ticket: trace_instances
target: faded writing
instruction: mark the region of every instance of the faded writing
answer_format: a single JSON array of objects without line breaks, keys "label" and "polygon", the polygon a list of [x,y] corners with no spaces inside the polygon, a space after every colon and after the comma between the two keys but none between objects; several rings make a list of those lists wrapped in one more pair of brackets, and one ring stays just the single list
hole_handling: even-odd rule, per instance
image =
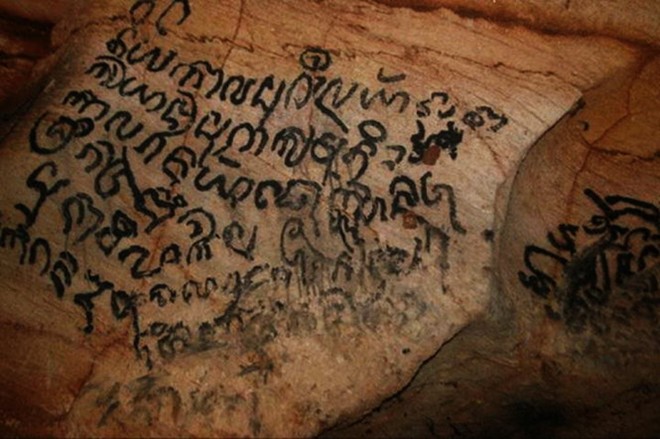
[{"label": "faded writing", "polygon": [[597,210],[589,220],[581,224],[568,223],[560,224],[556,230],[548,233],[546,246],[531,245],[525,246],[524,257],[525,270],[519,272],[520,283],[544,302],[545,311],[551,319],[563,321],[574,333],[582,333],[590,329],[601,335],[609,332],[612,326],[618,324],[630,327],[634,322],[647,324],[650,328],[657,326],[660,298],[659,273],[660,249],[660,210],[657,204],[630,197],[615,195],[601,196],[590,188],[583,191]]}]

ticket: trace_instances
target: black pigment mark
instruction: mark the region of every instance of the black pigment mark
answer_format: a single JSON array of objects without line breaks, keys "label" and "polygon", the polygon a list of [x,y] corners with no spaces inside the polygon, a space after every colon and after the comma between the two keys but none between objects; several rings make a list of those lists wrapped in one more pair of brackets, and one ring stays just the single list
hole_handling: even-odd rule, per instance
[{"label": "black pigment mark", "polygon": [[57,193],[62,189],[70,185],[71,181],[68,179],[58,178],[59,172],[56,163],[52,161],[48,161],[37,167],[28,177],[25,185],[38,193],[38,197],[32,209],[22,203],[15,204],[15,208],[25,215],[24,228],[29,229],[36,221],[40,210],[46,200]]},{"label": "black pigment mark", "polygon": [[377,78],[380,82],[387,83],[397,82],[405,80],[407,74],[403,73],[392,75],[385,75],[383,66],[378,70]]},{"label": "black pigment mark", "polygon": [[319,47],[310,47],[301,53],[299,60],[300,65],[305,69],[314,72],[321,72],[327,70],[332,63],[332,58],[330,52]]},{"label": "black pigment mark", "polygon": [[[614,323],[630,326],[634,317],[653,326],[657,324],[657,309],[660,304],[660,289],[657,266],[660,261],[660,210],[657,205],[630,197],[615,195],[602,197],[591,189],[585,189],[584,193],[595,205],[598,210],[589,220],[581,224],[560,224],[555,232],[547,233],[547,247],[527,245],[524,254],[525,271],[520,271],[518,275],[522,284],[546,302],[544,308],[549,318],[564,321],[571,332],[580,333],[590,329],[599,334],[607,333]],[[589,244],[578,245],[581,241]],[[558,265],[560,270],[553,269]]]}]

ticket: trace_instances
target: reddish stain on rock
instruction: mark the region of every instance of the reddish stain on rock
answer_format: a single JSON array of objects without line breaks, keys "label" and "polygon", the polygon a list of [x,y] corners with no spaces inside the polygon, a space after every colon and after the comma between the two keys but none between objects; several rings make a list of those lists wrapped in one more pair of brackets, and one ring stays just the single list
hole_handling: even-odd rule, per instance
[{"label": "reddish stain on rock", "polygon": [[424,151],[422,159],[423,164],[431,166],[435,165],[440,155],[441,149],[436,145],[432,145]]},{"label": "reddish stain on rock", "polygon": [[406,229],[414,229],[416,228],[418,224],[417,217],[413,212],[408,212],[403,215],[403,227]]}]

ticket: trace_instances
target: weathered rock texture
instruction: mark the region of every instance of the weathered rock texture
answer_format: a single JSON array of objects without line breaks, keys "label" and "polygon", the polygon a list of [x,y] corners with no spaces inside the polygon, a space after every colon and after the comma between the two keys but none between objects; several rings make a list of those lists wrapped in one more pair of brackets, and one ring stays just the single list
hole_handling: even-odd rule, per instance
[{"label": "weathered rock texture", "polygon": [[[570,112],[532,147],[517,172],[499,234],[496,260],[498,284],[490,312],[443,347],[404,390],[352,426],[333,431],[332,436],[397,436],[406,435],[450,437],[498,436],[533,437],[650,437],[660,433],[658,385],[658,247],[660,170],[658,146],[653,139],[660,121],[657,77],[660,67],[656,49],[659,38],[640,39],[643,45],[626,44],[630,58],[612,53],[613,39],[559,35],[550,39],[587,44],[602,57],[622,60],[621,64],[590,84],[571,82],[584,93],[578,109]],[[593,27],[603,16],[576,18],[572,25],[541,26],[557,32],[604,33],[622,40],[634,39],[630,32],[657,30],[658,11],[641,18],[654,23],[623,30],[614,22],[607,30]],[[651,1],[617,17],[625,21],[646,7],[656,8]]]},{"label": "weathered rock texture", "polygon": [[[0,324],[3,328],[0,397],[0,426],[9,434],[87,436],[236,436],[367,435],[619,434],[643,436],[656,432],[660,233],[658,151],[652,140],[658,125],[657,6],[638,2],[650,15],[616,15],[616,1],[589,20],[582,5],[565,16],[551,9],[533,20],[536,3],[503,2],[499,13],[465,2],[446,5],[562,32],[578,29],[616,37],[552,34],[454,13],[441,2],[396,3],[280,1],[107,0],[49,10],[7,3],[5,12],[40,21],[59,21],[47,44],[47,28],[8,28],[6,41],[21,40],[14,55],[33,54],[25,65],[5,70],[8,78],[31,75],[22,87],[4,88],[6,120],[2,125],[0,223]],[[640,32],[628,28],[630,21],[644,25]],[[619,17],[609,28],[608,13]]]}]

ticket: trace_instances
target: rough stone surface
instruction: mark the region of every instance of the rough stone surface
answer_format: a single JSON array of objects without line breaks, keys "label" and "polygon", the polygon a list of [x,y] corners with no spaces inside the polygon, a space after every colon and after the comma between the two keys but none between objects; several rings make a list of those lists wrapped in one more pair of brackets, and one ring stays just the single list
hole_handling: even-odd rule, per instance
[{"label": "rough stone surface", "polygon": [[[19,99],[25,106],[5,105],[12,117],[1,125],[0,168],[0,323],[1,327],[0,424],[8,434],[87,436],[212,436],[391,435],[570,434],[577,431],[648,435],[657,399],[658,338],[657,329],[659,235],[657,146],[650,142],[658,123],[657,58],[653,49],[602,37],[546,35],[436,8],[424,12],[363,2],[315,1],[107,0],[74,6],[52,33],[53,54],[39,62]],[[39,12],[3,10],[43,21],[59,15]],[[654,29],[645,34],[624,34],[623,39],[648,43]],[[608,410],[621,414],[617,426],[602,421]],[[48,51],[25,45],[42,59]],[[633,426],[633,405],[641,421]]]},{"label": "rough stone surface", "polygon": [[[406,388],[355,424],[331,431],[331,437],[398,437],[404,435],[450,437],[655,437],[660,431],[657,414],[659,403],[658,288],[660,156],[654,136],[660,121],[657,76],[660,67],[656,50],[640,46],[624,63],[588,86],[576,84],[584,93],[579,105],[534,145],[519,168],[511,190],[503,225],[496,234],[498,285],[496,298],[485,317],[457,336],[426,364]],[[607,48],[600,53],[615,58]]]}]

